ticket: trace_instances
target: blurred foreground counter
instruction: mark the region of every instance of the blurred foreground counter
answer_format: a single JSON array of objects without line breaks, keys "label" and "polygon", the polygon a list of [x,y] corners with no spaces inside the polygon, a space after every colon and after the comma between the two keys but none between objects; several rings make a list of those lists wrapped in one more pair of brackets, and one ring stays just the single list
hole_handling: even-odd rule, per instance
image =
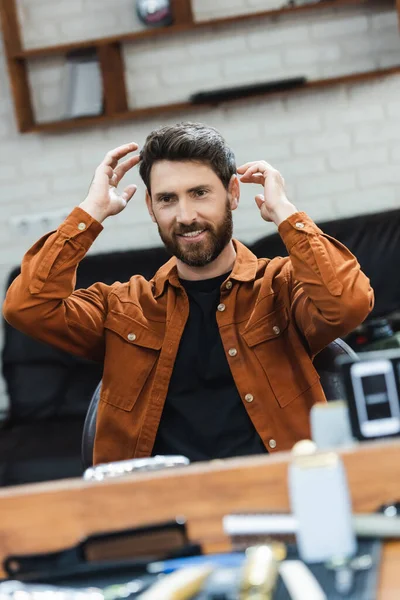
[{"label": "blurred foreground counter", "polygon": [[[58,550],[71,546],[92,533],[111,531],[159,522],[180,516],[186,517],[191,540],[201,544],[205,552],[219,552],[231,549],[230,541],[223,532],[222,519],[226,514],[258,511],[273,512],[290,512],[287,476],[290,453],[277,453],[272,455],[213,461],[157,472],[139,473],[105,481],[95,482],[74,479],[8,488],[0,490],[0,566],[6,556],[10,555]],[[355,513],[375,512],[382,505],[400,500],[400,441],[391,441],[366,443],[339,451],[345,466]],[[400,540],[385,543],[381,571],[379,600],[398,600],[400,596]]]}]

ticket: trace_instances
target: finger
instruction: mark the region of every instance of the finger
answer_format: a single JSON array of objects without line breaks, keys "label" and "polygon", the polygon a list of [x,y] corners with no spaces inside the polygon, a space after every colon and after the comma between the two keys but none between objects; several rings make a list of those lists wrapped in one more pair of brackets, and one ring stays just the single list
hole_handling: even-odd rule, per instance
[{"label": "finger", "polygon": [[261,211],[262,206],[265,201],[264,195],[260,194],[259,194],[255,196],[255,200],[258,207]]},{"label": "finger", "polygon": [[262,161],[254,163],[245,171],[245,172],[240,178],[240,180],[244,182],[249,181],[257,174],[259,174],[265,177],[268,171],[267,163],[266,163]]},{"label": "finger", "polygon": [[101,165],[96,169],[95,174],[92,180],[91,185],[95,182],[96,182],[105,181],[103,182],[110,184],[108,185],[113,185],[113,181],[114,171],[111,167],[102,165]]},{"label": "finger", "polygon": [[114,169],[114,173],[116,181],[115,185],[118,184],[126,173],[140,162],[140,156],[136,155],[127,159],[119,165]]},{"label": "finger", "polygon": [[126,187],[121,195],[122,199],[126,201],[127,204],[129,201],[133,196],[137,190],[137,186],[133,184]]},{"label": "finger", "polygon": [[114,174],[114,170],[110,167],[106,167],[108,166],[104,167],[103,166],[102,172],[109,177],[110,180],[112,178]]},{"label": "finger", "polygon": [[240,173],[244,173],[251,167],[258,164],[262,164],[261,163],[267,166],[272,168],[266,161],[262,160],[257,160],[259,161],[251,161],[244,164],[237,168],[237,172]]},{"label": "finger", "polygon": [[272,222],[272,220],[269,215],[268,210],[261,211],[265,203],[265,199],[264,195],[260,194],[259,194],[255,196],[255,200],[258,208],[260,211],[262,218],[267,222]]},{"label": "finger", "polygon": [[252,183],[259,184],[263,185],[267,175],[263,175],[262,173],[257,173],[253,174],[249,174],[248,176],[242,176],[239,180],[243,183]]},{"label": "finger", "polygon": [[241,166],[237,168],[237,173],[244,173],[251,167],[257,164],[263,164],[268,169],[274,169],[274,167],[266,161],[262,160],[257,160],[259,161],[251,161],[242,165]]},{"label": "finger", "polygon": [[131,142],[133,143],[126,144],[118,147],[108,152],[105,157],[101,164],[106,166],[110,166],[114,169],[117,165],[119,160],[131,152],[138,149],[138,144]]},{"label": "finger", "polygon": [[237,168],[237,173],[243,173],[251,166],[256,162],[259,162],[257,161],[251,161],[244,164]]},{"label": "finger", "polygon": [[263,173],[267,168],[267,167],[266,163],[262,161],[258,161],[249,166],[245,172],[244,175],[246,175],[250,173],[255,174],[253,173],[259,172]]}]

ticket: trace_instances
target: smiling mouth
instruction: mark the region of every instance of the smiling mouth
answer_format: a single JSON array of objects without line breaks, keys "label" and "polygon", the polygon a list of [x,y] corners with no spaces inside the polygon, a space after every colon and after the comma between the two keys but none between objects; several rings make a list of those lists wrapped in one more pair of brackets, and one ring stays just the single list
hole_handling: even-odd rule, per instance
[{"label": "smiling mouth", "polygon": [[183,238],[187,240],[196,240],[202,236],[202,234],[207,230],[205,229],[200,229],[202,230],[198,230],[186,233],[176,234],[179,236],[177,237]]}]

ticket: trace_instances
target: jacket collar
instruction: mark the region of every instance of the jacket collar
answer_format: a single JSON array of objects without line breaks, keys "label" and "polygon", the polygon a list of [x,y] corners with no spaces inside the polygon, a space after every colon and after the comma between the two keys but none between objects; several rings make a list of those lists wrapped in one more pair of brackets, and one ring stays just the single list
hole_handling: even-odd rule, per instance
[{"label": "jacket collar", "polygon": [[[236,253],[236,259],[229,279],[245,282],[248,281],[254,281],[257,273],[258,259],[247,247],[237,240],[233,240]],[[158,270],[153,278],[154,290],[154,297],[157,298],[163,294],[167,282],[174,287],[181,287],[179,280],[175,256],[173,257]]]}]

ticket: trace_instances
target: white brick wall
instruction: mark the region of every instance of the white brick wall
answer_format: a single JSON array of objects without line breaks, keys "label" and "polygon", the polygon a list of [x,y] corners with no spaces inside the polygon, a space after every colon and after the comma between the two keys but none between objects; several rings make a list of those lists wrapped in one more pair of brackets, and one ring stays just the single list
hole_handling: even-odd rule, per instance
[{"label": "white brick wall", "polygon": [[[24,235],[17,234],[9,220],[16,216],[71,208],[84,198],[94,169],[107,150],[129,140],[142,144],[150,130],[159,125],[189,119],[202,121],[219,128],[236,152],[238,163],[263,157],[281,170],[287,182],[292,200],[317,220],[321,220],[400,207],[400,76],[369,82],[248,101],[195,112],[162,115],[158,118],[48,135],[19,135],[16,130],[3,55],[0,50],[0,248],[0,279],[3,289],[8,272],[19,263],[25,251],[37,238],[40,232],[33,228]],[[273,19],[262,19],[126,45],[124,49],[130,107],[136,107],[186,100],[191,93],[201,90],[297,75],[319,78],[366,70],[400,63],[400,38],[395,11],[362,6],[305,13]],[[24,41],[27,48],[137,30],[142,27],[134,13],[134,0],[28,0],[18,0]],[[158,235],[146,212],[143,186],[134,172],[128,179],[139,183],[139,193],[125,212],[110,221],[90,252],[101,252],[159,245]],[[64,62],[62,56],[31,61],[30,75],[36,114],[43,121],[59,118],[62,113]],[[282,0],[193,0],[194,14],[199,21],[230,14],[241,14],[280,7]],[[254,203],[255,188],[243,185],[240,209],[234,213],[236,236],[249,243],[275,229],[260,219]],[[6,400],[0,383],[0,405]]]}]

